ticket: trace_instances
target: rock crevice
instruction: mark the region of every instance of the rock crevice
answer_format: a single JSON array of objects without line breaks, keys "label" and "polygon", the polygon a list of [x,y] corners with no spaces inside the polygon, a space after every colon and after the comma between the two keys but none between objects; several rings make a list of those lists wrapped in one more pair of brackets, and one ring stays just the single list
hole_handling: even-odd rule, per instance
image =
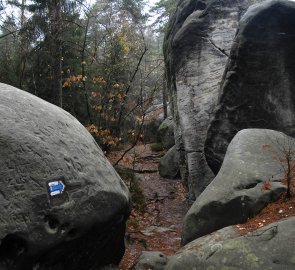
[{"label": "rock crevice", "polygon": [[172,103],[174,118],[176,124],[175,131],[175,139],[177,148],[185,152],[185,158],[188,170],[188,176],[191,188],[190,189],[191,197],[197,197],[211,181],[214,176],[204,160],[204,144],[207,134],[207,129],[217,103],[222,76],[228,59],[228,53],[230,50],[238,27],[238,23],[241,17],[250,5],[261,1],[239,0],[224,0],[220,1],[212,0],[205,1],[193,0],[187,0],[179,3],[176,13],[170,22],[168,33],[166,35],[164,45],[165,58],[168,81]]}]

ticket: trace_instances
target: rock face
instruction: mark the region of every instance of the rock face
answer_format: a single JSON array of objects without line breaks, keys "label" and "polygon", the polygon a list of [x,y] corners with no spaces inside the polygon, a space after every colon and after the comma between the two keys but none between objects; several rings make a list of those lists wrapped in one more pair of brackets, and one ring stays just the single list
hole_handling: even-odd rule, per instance
[{"label": "rock face", "polygon": [[179,152],[177,151],[176,146],[174,146],[170,149],[169,149],[167,153],[161,159],[159,165],[159,173],[162,177],[167,178],[174,179],[178,177],[179,177],[180,172],[179,168],[180,158]]},{"label": "rock face", "polygon": [[158,129],[159,136],[163,146],[167,151],[169,149],[175,145],[174,132],[174,123],[173,118],[174,117],[170,116],[164,120]]},{"label": "rock face", "polygon": [[209,129],[205,147],[206,156],[208,163],[214,172],[218,172],[228,145],[231,140],[238,131],[245,128],[267,128],[281,131],[295,137],[295,120],[294,116],[295,110],[295,29],[295,5],[293,1],[274,0],[266,1],[261,4],[252,6],[241,20],[238,34],[235,38],[227,67],[222,81],[221,94],[217,109]]},{"label": "rock face", "polygon": [[151,252],[143,251],[141,255],[135,263],[134,270],[160,270],[164,269],[167,264],[168,258],[163,254],[159,252]]},{"label": "rock face", "polygon": [[0,84],[0,150],[1,154],[0,159],[0,269],[7,270],[30,270],[34,269],[49,270],[85,270],[97,268],[109,264],[118,264],[124,252],[124,241],[125,221],[129,213],[130,203],[129,193],[126,187],[118,175],[104,156],[92,137],[76,119],[63,110],[23,91],[4,84]]},{"label": "rock face", "polygon": [[240,19],[250,5],[262,1],[258,0],[186,0],[179,3],[177,10],[170,23],[168,31],[166,35],[164,47],[166,67],[168,78],[168,84],[173,105],[172,110],[176,124],[175,133],[177,147],[180,151],[181,157],[185,162],[187,166],[190,190],[196,197],[200,194],[213,178],[213,174],[207,165],[204,154],[204,143],[206,136],[210,118],[216,105],[221,82],[232,44],[238,25]]},{"label": "rock face", "polygon": [[[280,182],[285,177],[283,168],[287,170],[287,165],[283,161],[287,151],[295,151],[295,139],[273,130],[254,129],[247,129],[239,132],[234,138],[229,146],[221,168],[217,176],[197,199],[188,212],[185,218],[182,235],[182,243],[185,244],[197,238],[227,226],[245,222],[248,218],[253,216],[257,213],[270,202],[277,199],[282,192],[286,190],[286,186]],[[268,187],[264,188],[267,181],[270,181]]]},{"label": "rock face", "polygon": [[168,265],[163,269],[171,270],[196,269],[194,270],[213,269],[250,270],[258,269],[289,270],[295,269],[295,253],[294,249],[295,235],[294,236],[295,216],[269,225],[244,236],[239,236],[234,232],[232,228],[225,228],[210,235],[198,239],[192,242],[181,250],[174,257],[170,258]]},{"label": "rock face", "polygon": [[[159,128],[164,121],[165,121],[164,116],[164,108],[162,103],[160,104],[155,104],[149,107],[146,111],[146,115],[144,119],[144,123],[142,128],[142,132],[144,136],[143,139],[144,143],[151,143],[160,142],[160,135],[158,131]],[[132,122],[133,124],[132,129],[134,129],[134,121]],[[168,112],[170,112],[170,110],[168,107]]]},{"label": "rock face", "polygon": [[271,224],[260,229],[242,236],[232,227],[227,227],[205,236],[198,238],[185,246],[177,252],[175,256],[166,257],[156,252],[151,252],[143,254],[133,269],[168,270],[182,270],[187,269],[202,270],[206,269],[237,270],[271,269],[276,270],[291,270],[295,269],[294,235],[295,217],[291,217]]}]

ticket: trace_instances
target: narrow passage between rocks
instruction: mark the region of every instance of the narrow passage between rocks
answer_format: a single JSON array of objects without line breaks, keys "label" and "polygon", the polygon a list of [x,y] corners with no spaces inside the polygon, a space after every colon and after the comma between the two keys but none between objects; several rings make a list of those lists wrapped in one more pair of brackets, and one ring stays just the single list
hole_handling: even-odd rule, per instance
[{"label": "narrow passage between rocks", "polygon": [[[184,216],[188,210],[189,206],[186,199],[186,192],[180,179],[175,180],[162,178],[158,172],[158,166],[160,158],[164,155],[164,151],[158,152],[152,152],[149,145],[139,144],[127,154],[119,165],[131,169],[136,172],[136,177],[139,187],[142,191],[144,199],[144,205],[141,212],[137,207],[133,209],[127,224],[126,237],[126,251],[120,266],[120,270],[125,270],[132,269],[133,264],[140,255],[142,251],[158,251],[162,252],[166,255],[172,255],[180,248],[181,232],[182,223]],[[112,162],[124,152],[123,150],[112,154],[108,157]]]}]

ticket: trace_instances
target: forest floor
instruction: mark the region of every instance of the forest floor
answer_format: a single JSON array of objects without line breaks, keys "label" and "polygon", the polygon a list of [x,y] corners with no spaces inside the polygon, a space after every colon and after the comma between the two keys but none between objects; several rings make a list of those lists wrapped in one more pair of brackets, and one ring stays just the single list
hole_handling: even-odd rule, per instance
[{"label": "forest floor", "polygon": [[[277,201],[270,203],[264,208],[255,216],[249,219],[244,224],[240,224],[233,226],[242,236],[249,232],[252,232],[267,225],[280,220],[288,217],[295,216],[295,180],[293,179],[291,186],[291,191],[292,197],[287,199],[286,196],[286,192],[283,193]],[[282,180],[283,183],[286,184],[286,180]]]},{"label": "forest floor", "polygon": [[[158,170],[159,159],[164,155],[164,151],[156,152],[152,152],[149,145],[139,144],[132,149],[122,160],[119,165],[133,169],[136,173],[138,183],[144,197],[144,205],[139,209],[133,209],[127,224],[126,239],[126,251],[120,266],[120,270],[126,270],[131,269],[133,264],[143,251],[159,251],[166,255],[172,255],[180,248],[181,232],[182,222],[185,214],[189,208],[186,197],[186,192],[180,179],[173,180],[160,177]],[[121,156],[124,151],[117,151],[108,156],[112,163]]]}]

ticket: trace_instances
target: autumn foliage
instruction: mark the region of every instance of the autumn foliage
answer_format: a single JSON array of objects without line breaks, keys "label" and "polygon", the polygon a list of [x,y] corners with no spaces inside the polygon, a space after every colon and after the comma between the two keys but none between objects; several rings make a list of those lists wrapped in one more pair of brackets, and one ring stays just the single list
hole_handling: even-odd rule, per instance
[{"label": "autumn foliage", "polygon": [[[295,198],[293,197],[289,200],[286,201],[286,193],[285,193],[283,194],[282,194],[278,201],[270,203],[258,214],[254,217],[253,218],[249,218],[246,223],[242,224],[239,224],[234,226],[239,232],[239,233],[243,235],[249,232],[251,232],[263,227],[267,225],[280,220],[281,219],[286,218],[291,216],[295,216]],[[293,186],[293,190],[295,190],[294,185]]]},{"label": "autumn foliage", "polygon": [[110,151],[112,147],[116,146],[120,143],[121,139],[111,135],[111,133],[109,129],[98,129],[93,123],[92,125],[86,126],[86,128],[94,138],[99,145],[105,153],[105,154],[109,151]]},{"label": "autumn foliage", "polygon": [[[266,144],[262,145],[262,149],[266,151],[267,151],[273,155],[273,159],[277,161],[281,165],[283,173],[284,173],[284,177],[281,181],[287,186],[287,190],[286,197],[289,198],[292,196],[292,192],[291,187],[293,181],[294,183],[295,179],[295,148],[294,150],[295,145],[291,139],[286,139],[286,140],[280,143],[278,139],[274,143],[275,146],[270,146],[272,145]],[[264,190],[269,190],[271,187],[271,183],[268,179],[264,184],[262,188]]]}]

